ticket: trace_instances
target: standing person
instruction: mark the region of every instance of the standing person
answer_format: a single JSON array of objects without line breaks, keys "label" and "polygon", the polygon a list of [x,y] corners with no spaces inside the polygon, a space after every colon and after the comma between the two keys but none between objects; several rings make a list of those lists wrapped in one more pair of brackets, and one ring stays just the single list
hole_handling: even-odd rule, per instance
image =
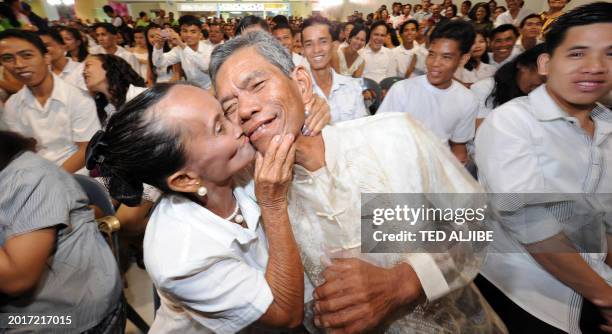
[{"label": "standing person", "polygon": [[477,31],[485,31],[489,34],[493,29],[493,22],[491,19],[491,13],[488,4],[482,2],[475,4],[468,15],[471,21],[470,21],[474,26]]},{"label": "standing person", "polygon": [[409,78],[413,76],[419,53],[417,51],[419,47],[418,43],[415,41],[419,28],[418,22],[415,20],[410,20],[403,23],[400,27],[400,36],[402,40],[402,44],[393,49],[395,57],[397,72],[396,76],[403,78]]},{"label": "standing person", "polygon": [[394,55],[392,50],[384,46],[384,41],[388,32],[388,28],[385,22],[380,20],[373,23],[366,39],[369,41],[366,47],[359,51],[359,54],[365,59],[365,67],[363,73],[363,77],[379,82],[388,77],[395,76],[396,72],[395,62],[393,58]]},{"label": "standing person", "polygon": [[118,31],[114,26],[108,23],[97,23],[94,27],[96,38],[98,45],[90,50],[90,54],[99,54],[97,53],[115,55],[123,59],[138,73],[140,66],[138,59],[136,56],[121,46],[117,44]]},{"label": "standing person", "polygon": [[[612,3],[598,2],[579,7],[558,18],[546,35],[546,52],[538,58],[538,74],[547,76],[548,80],[526,96],[515,99],[495,109],[480,126],[475,142],[479,179],[489,193],[512,193],[513,199],[500,215],[495,216],[488,223],[496,234],[481,273],[485,280],[478,279],[481,290],[504,320],[511,332],[564,333],[612,333],[612,226],[605,215],[611,208],[608,194],[612,192],[612,111],[596,102],[612,90]],[[537,194],[537,198],[520,195],[527,193]],[[577,236],[584,231],[586,239]]]},{"label": "standing person", "polygon": [[505,24],[495,28],[491,33],[491,48],[492,52],[489,53],[489,63],[497,69],[506,63],[510,61],[520,53],[516,47],[515,49],[516,42],[519,36],[519,32],[517,28],[510,24]]},{"label": "standing person", "polygon": [[507,11],[499,15],[495,20],[494,26],[497,27],[504,24],[511,24],[518,28],[523,19],[528,15],[533,13],[532,11],[524,7],[524,0],[506,0],[506,2],[508,9]]},{"label": "standing person", "polygon": [[[152,23],[146,30],[145,36],[147,44],[148,62],[148,75],[146,79],[147,86],[150,87],[156,83],[169,82],[175,82],[180,80],[181,68],[180,63],[175,64],[164,68],[155,66],[152,60],[152,56],[154,47],[153,42],[155,40],[155,36],[160,36],[161,30],[157,24]],[[171,49],[167,40],[163,41],[163,51],[168,53]]]},{"label": "standing person", "polygon": [[83,72],[84,64],[82,63],[73,61],[72,59],[65,56],[66,52],[66,48],[63,40],[58,30],[54,28],[50,28],[49,30],[38,31],[37,33],[45,45],[51,60],[51,71],[65,81],[70,84],[82,90],[87,90],[83,77]]},{"label": "standing person", "polygon": [[472,7],[472,1],[468,0],[464,0],[466,1],[462,1],[461,5],[460,10],[459,16],[466,21],[469,20],[469,13]]},{"label": "standing person", "polygon": [[390,21],[391,25],[394,29],[397,29],[401,23],[403,19],[402,10],[402,4],[399,2],[394,2],[392,5],[392,13],[390,17]]},{"label": "standing person", "polygon": [[139,27],[134,30],[134,47],[130,48],[129,50],[138,60],[140,66],[138,72],[141,77],[146,79],[149,75],[148,70],[150,66],[148,60],[148,50],[146,38],[146,28]]},{"label": "standing person", "polygon": [[338,48],[337,52],[339,56],[332,58],[332,65],[337,73],[347,76],[351,76],[354,78],[361,78],[365,67],[365,60],[359,53],[368,42],[368,30],[364,25],[357,23],[348,35],[348,46],[344,48]]},{"label": "standing person", "polygon": [[540,15],[543,21],[542,31],[547,31],[548,27],[560,16],[564,14],[564,9],[567,4],[570,0],[549,0],[547,1],[549,9],[547,11],[543,11]]},{"label": "standing person", "polygon": [[418,7],[418,11],[415,12],[414,19],[418,21],[419,22],[422,20],[426,20],[430,18],[432,14],[431,11],[431,7],[432,5],[431,0],[421,0],[421,4],[419,5],[415,5],[415,10],[417,9],[416,6],[420,6]]},{"label": "standing person", "polygon": [[476,31],[476,37],[472,47],[470,60],[463,66],[457,69],[455,73],[454,78],[464,84],[468,88],[470,88],[471,84],[483,79],[492,77],[496,73],[496,68],[488,63],[489,61],[489,57],[487,51],[487,33],[484,31]]},{"label": "standing person", "polygon": [[[209,89],[211,84],[208,72],[208,68],[211,50],[211,46],[202,40],[201,23],[195,16],[189,15],[184,15],[179,19],[180,25],[180,37],[177,33],[170,29],[165,30],[169,36],[166,38],[154,33],[152,60],[152,64],[159,68],[165,68],[172,65],[180,63],[187,79],[194,82],[200,87],[205,89]],[[166,39],[174,46],[170,52],[164,52],[163,46]]]},{"label": "standing person", "polygon": [[331,66],[333,50],[331,30],[332,28],[330,23],[327,19],[315,16],[304,21],[302,30],[302,34],[304,39],[304,55],[309,64],[310,71],[313,79],[313,88],[316,94],[325,99],[330,107],[332,119],[332,123],[345,121],[367,116],[368,114],[365,107],[362,95],[362,90],[360,81],[356,79],[338,74]]},{"label": "standing person", "polygon": [[223,43],[224,43],[224,34],[222,29],[222,25],[220,23],[216,23],[212,22],[214,23],[209,24],[209,37],[206,42],[210,47],[211,51],[215,47]]},{"label": "standing person", "polygon": [[292,51],[294,43],[293,39],[293,35],[291,30],[288,24],[282,22],[275,25],[272,29],[272,35],[291,53],[293,62],[295,66],[301,65],[304,66],[309,67],[309,62],[302,56]]},{"label": "standing person", "polygon": [[473,139],[475,130],[475,121],[478,110],[478,102],[474,94],[465,87],[453,79],[454,73],[470,59],[470,52],[475,39],[475,33],[472,26],[468,23],[463,21],[450,21],[437,27],[430,36],[429,54],[426,60],[427,70],[426,75],[404,80],[396,83],[390,89],[378,110],[378,114],[390,112],[405,112],[409,113],[437,135],[442,143],[449,146],[459,161],[464,164],[468,161],[466,143]]},{"label": "standing person", "polygon": [[36,34],[28,31],[10,29],[0,33],[0,59],[2,66],[25,85],[20,91],[12,95],[7,102],[2,117],[9,130],[35,138],[41,148],[37,153],[61,167],[70,173],[85,172],[85,152],[87,144],[96,131],[100,129],[100,123],[95,112],[96,108],[93,99],[85,92],[69,84],[51,72],[48,65],[49,59],[45,45]]},{"label": "standing person", "polygon": [[[128,22],[117,13],[114,10],[110,5],[103,6],[103,10],[111,19],[111,24],[116,30],[115,34],[119,33],[121,35],[120,37],[126,45],[129,45],[132,41],[131,42],[130,29],[132,29],[128,26]],[[94,27],[95,29],[95,24]]]},{"label": "standing person", "polygon": [[69,27],[61,27],[60,32],[66,48],[66,56],[70,58],[76,62],[83,62],[89,53],[88,54],[87,46],[83,37],[79,30],[75,28]]}]

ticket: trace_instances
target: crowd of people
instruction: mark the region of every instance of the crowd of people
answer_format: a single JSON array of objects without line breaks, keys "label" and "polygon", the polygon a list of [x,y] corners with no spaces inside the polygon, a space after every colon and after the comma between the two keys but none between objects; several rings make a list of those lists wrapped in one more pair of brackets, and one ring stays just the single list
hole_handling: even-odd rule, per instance
[{"label": "crowd of people", "polygon": [[[357,11],[342,21],[334,21],[317,12],[306,18],[291,16],[229,18],[166,14],[163,9],[136,17],[118,15],[111,6],[104,6],[107,20],[43,19],[19,0],[0,2],[0,313],[61,313],[73,316],[69,333],[112,333],[125,327],[121,277],[126,269],[117,267],[116,256],[98,230],[96,219],[104,215],[71,174],[79,174],[103,184],[121,227],[118,235],[129,242],[137,262],[147,271],[160,302],[151,333],[307,333],[612,333],[612,200],[598,195],[612,194],[612,3],[595,2],[566,11],[567,0],[548,0],[548,11],[534,14],[519,0],[455,3],[451,0],[384,6],[366,15]],[[436,252],[415,251],[371,254],[363,252],[361,195],[367,193],[474,194],[511,194],[486,221],[496,238],[486,249],[461,241]],[[590,209],[585,211],[562,194],[583,194]],[[5,331],[18,333],[34,329],[25,325]],[[527,202],[521,194],[545,194]],[[61,328],[46,328],[43,333],[67,332]],[[575,217],[590,228],[574,224]]]}]

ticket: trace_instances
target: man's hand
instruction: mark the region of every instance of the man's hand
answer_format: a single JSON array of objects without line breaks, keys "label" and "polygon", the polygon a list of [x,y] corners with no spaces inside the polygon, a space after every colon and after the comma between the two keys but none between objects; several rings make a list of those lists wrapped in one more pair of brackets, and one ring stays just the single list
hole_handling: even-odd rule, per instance
[{"label": "man's hand", "polygon": [[320,327],[331,328],[331,333],[359,333],[373,329],[377,326],[392,312],[402,305],[406,305],[418,299],[423,293],[418,277],[410,265],[403,263],[389,269],[381,268],[355,258],[349,259],[335,259],[332,263],[322,274],[326,282],[316,288],[314,293],[315,301],[315,324]]}]

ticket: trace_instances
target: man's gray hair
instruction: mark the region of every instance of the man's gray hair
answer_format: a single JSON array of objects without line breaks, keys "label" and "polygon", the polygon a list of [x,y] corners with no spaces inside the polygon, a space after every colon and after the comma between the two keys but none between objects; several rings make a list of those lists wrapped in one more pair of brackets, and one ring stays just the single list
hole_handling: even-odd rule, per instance
[{"label": "man's gray hair", "polygon": [[215,48],[212,53],[209,72],[214,85],[216,81],[216,76],[220,68],[227,59],[233,54],[243,48],[248,47],[252,47],[264,58],[269,62],[280,69],[285,75],[290,76],[295,66],[292,60],[292,56],[285,47],[282,46],[270,33],[263,31],[253,31],[236,37]]}]

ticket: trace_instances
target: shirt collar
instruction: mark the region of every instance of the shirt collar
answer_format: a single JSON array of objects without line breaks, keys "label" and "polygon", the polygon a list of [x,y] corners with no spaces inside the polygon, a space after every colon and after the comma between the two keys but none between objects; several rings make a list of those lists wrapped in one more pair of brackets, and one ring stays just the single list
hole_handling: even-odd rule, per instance
[{"label": "shirt collar", "polygon": [[[65,106],[67,106],[69,102],[66,90],[64,85],[64,81],[58,77],[58,76],[51,72],[53,80],[53,89],[51,94],[47,102],[47,105],[50,101],[54,100],[61,103]],[[24,86],[24,92],[21,98],[21,104],[27,105],[31,107],[37,105],[37,101],[31,91],[28,87]],[[45,106],[41,106],[44,112],[45,110]]]},{"label": "shirt collar", "polygon": [[[332,68],[330,68],[330,70],[332,74],[332,86],[330,91],[330,95],[334,92],[338,90],[342,86],[346,85],[350,82],[351,78],[346,76],[340,75]],[[313,84],[316,90],[322,94],[324,94],[323,93],[316,81],[313,74],[311,72],[311,76]]]}]

